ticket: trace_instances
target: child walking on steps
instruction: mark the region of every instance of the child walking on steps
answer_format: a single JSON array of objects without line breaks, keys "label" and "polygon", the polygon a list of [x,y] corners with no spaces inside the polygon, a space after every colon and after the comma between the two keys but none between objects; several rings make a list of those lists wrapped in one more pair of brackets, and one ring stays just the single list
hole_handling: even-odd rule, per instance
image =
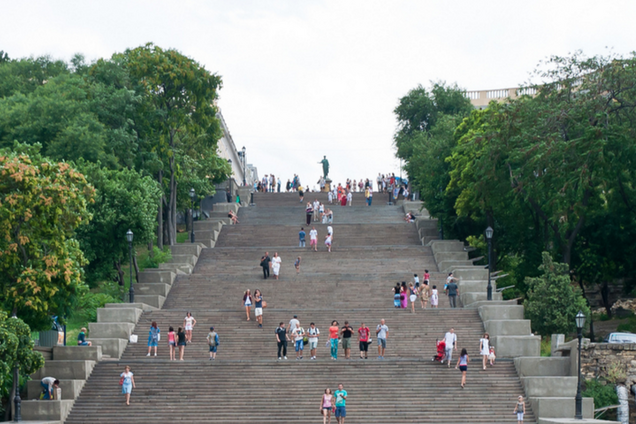
[{"label": "child walking on steps", "polygon": [[433,287],[432,292],[430,297],[431,307],[434,308],[438,308],[439,297],[438,296],[438,291],[436,285],[433,285]]},{"label": "child walking on steps", "polygon": [[524,399],[522,395],[519,395],[517,403],[514,412],[516,413],[517,417],[518,424],[522,424],[523,423],[523,419],[525,412],[525,404]]}]

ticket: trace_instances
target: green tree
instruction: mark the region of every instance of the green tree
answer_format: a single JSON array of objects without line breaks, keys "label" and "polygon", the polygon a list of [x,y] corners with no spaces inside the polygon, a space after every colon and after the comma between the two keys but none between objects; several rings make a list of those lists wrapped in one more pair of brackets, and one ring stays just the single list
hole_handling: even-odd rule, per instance
[{"label": "green tree", "polygon": [[67,316],[72,309],[78,293],[84,286],[81,267],[85,261],[78,242],[73,237],[76,229],[91,218],[87,210],[88,203],[93,201],[94,191],[83,176],[67,163],[62,162],[56,163],[40,156],[37,152],[39,146],[28,147],[16,144],[13,151],[1,151],[0,156],[0,265],[2,271],[0,278],[0,304],[4,310],[13,311],[35,330],[49,328],[51,315]]},{"label": "green tree", "polygon": [[525,318],[532,321],[532,329],[542,335],[549,335],[561,333],[568,334],[576,330],[574,317],[580,310],[589,318],[590,312],[585,300],[581,294],[572,283],[569,273],[569,265],[555,262],[547,251],[542,254],[543,263],[539,268],[542,274],[538,277],[526,277],[526,283],[529,288],[527,298],[524,302],[525,312]]},{"label": "green tree", "polygon": [[76,164],[96,191],[93,202],[87,207],[92,216],[90,223],[77,229],[77,238],[88,262],[86,268],[86,279],[89,285],[95,287],[100,281],[111,280],[116,277],[120,285],[124,284],[121,263],[128,258],[128,245],[125,235],[129,228],[134,234],[134,240],[136,244],[148,243],[154,239],[156,213],[161,194],[158,184],[149,176],[142,177],[137,171],[129,169],[110,170],[91,163],[81,161]]},{"label": "green tree", "polygon": [[430,91],[419,85],[414,89],[410,90],[407,95],[401,98],[399,104],[394,110],[398,123],[398,129],[394,137],[397,148],[397,156],[405,160],[409,161],[413,153],[413,140],[420,133],[428,133],[434,128],[441,116],[446,115],[456,115],[462,117],[470,113],[473,108],[468,98],[464,96],[465,90],[459,88],[457,84],[448,85],[444,82],[432,83]]},{"label": "green tree", "polygon": [[6,97],[16,93],[27,94],[42,86],[52,78],[64,73],[68,73],[68,66],[62,61],[56,61],[47,56],[42,56],[37,58],[9,59],[5,52],[4,60],[0,58],[0,98]]},{"label": "green tree", "polygon": [[[18,366],[21,375],[26,376],[32,374],[44,365],[44,360],[41,354],[33,350],[34,343],[31,337],[31,331],[29,327],[22,319],[16,318],[8,318],[6,312],[0,311],[0,393],[3,401],[3,405],[13,399],[13,370],[15,366]],[[5,420],[9,419],[5,414]]]},{"label": "green tree", "polygon": [[220,76],[212,74],[194,60],[183,55],[175,50],[164,50],[152,44],[148,44],[114,56],[113,60],[123,65],[129,74],[135,91],[143,96],[145,103],[144,116],[146,125],[138,127],[146,144],[142,148],[147,151],[154,152],[168,170],[168,180],[164,182],[164,167],[158,170],[157,179],[164,189],[164,193],[159,214],[160,222],[158,233],[158,245],[163,246],[163,234],[167,236],[167,244],[172,245],[176,243],[176,220],[179,170],[178,153],[195,151],[204,155],[215,155],[217,142],[221,135],[220,125],[216,117],[215,102],[222,84]]}]

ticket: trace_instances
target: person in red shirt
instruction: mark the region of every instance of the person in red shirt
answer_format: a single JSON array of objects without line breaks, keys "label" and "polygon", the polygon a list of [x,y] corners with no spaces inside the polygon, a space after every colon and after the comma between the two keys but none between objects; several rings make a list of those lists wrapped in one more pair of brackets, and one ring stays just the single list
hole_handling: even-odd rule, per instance
[{"label": "person in red shirt", "polygon": [[370,330],[363,322],[358,330],[359,338],[360,359],[368,359],[368,346],[370,342],[369,340]]}]

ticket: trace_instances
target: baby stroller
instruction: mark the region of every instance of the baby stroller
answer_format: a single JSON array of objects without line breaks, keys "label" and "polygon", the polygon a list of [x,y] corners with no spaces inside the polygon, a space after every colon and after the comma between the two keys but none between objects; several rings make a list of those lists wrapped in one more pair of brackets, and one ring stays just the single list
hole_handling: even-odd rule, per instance
[{"label": "baby stroller", "polygon": [[445,358],[445,349],[446,345],[444,340],[440,341],[436,340],[437,353],[432,359],[432,361],[437,361],[442,363]]}]

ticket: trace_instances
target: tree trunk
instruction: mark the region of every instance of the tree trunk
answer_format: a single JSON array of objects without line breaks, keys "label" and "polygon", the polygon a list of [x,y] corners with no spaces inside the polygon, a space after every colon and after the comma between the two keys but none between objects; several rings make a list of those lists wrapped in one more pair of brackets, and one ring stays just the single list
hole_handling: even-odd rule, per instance
[{"label": "tree trunk", "polygon": [[[161,252],[163,249],[164,239],[163,236],[164,231],[163,214],[163,205],[165,201],[165,197],[162,193],[158,209],[157,220],[157,246]],[[163,177],[163,172],[161,169],[158,174],[158,181],[161,189],[163,192],[163,187],[162,183]]]},{"label": "tree trunk", "polygon": [[139,283],[139,276],[140,272],[137,260],[137,258],[136,254],[134,255],[133,256],[133,265],[135,272],[135,282],[138,283]]},{"label": "tree trunk", "polygon": [[[4,422],[8,422],[12,419],[12,415],[14,406],[14,402],[13,401],[15,396],[15,392],[12,384],[11,390],[9,396],[9,400],[5,410],[4,417]],[[11,374],[13,374],[13,370],[11,370]]]},{"label": "tree trunk", "polygon": [[606,310],[608,318],[612,318],[611,304],[609,298],[609,286],[607,281],[604,281],[601,285],[600,291],[602,299],[603,305]]},{"label": "tree trunk", "polygon": [[[582,295],[591,311],[592,310],[592,306],[587,296],[583,282],[583,277],[579,278],[577,282],[582,291]],[[593,321],[591,314],[590,317],[590,338],[593,343],[595,340]]]},{"label": "tree trunk", "polygon": [[170,170],[170,176],[168,197],[167,214],[167,244],[171,246],[175,244],[176,240],[176,181],[175,174],[174,157],[169,158]]},{"label": "tree trunk", "polygon": [[125,282],[124,281],[124,272],[121,267],[121,263],[120,260],[118,260],[114,262],[114,268],[116,269],[117,273],[117,277],[118,285],[123,286],[124,286]]},{"label": "tree trunk", "polygon": [[150,241],[148,244],[148,249],[149,257],[152,258],[154,257],[153,241]]}]

